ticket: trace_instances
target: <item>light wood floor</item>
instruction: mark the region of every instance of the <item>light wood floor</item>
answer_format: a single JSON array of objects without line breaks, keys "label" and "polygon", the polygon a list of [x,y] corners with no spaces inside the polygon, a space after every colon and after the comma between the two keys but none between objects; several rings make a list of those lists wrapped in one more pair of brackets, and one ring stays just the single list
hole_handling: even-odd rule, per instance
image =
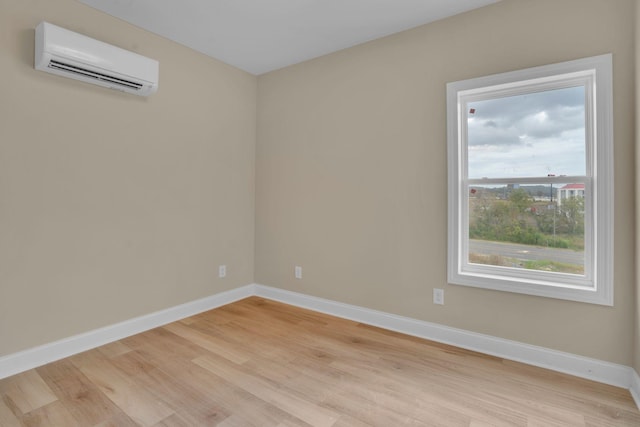
[{"label": "light wood floor", "polygon": [[403,335],[254,297],[95,349],[0,381],[0,426],[225,426],[337,426],[564,426],[640,426],[640,415],[628,391],[480,354]]}]

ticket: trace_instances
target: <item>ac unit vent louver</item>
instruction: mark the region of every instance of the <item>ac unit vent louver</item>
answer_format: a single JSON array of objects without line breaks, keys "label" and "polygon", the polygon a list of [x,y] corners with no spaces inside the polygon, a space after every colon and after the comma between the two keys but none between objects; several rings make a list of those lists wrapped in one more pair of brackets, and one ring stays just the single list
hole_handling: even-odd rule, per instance
[{"label": "ac unit vent louver", "polygon": [[51,68],[77,74],[91,78],[134,89],[139,90],[144,86],[140,83],[134,82],[95,72],[85,69],[53,60],[51,60],[48,67]]},{"label": "ac unit vent louver", "polygon": [[146,96],[156,92],[158,85],[158,65],[157,61],[70,31],[42,21],[36,28],[35,68],[39,70],[138,95]]}]

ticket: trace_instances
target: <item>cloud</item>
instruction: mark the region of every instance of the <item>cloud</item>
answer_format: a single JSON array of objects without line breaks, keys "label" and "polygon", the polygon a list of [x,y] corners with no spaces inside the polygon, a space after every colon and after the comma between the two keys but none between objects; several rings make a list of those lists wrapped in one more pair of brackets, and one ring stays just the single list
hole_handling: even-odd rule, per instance
[{"label": "cloud", "polygon": [[469,112],[467,125],[469,157],[469,174],[470,178],[493,177],[506,177],[545,176],[549,173],[572,175],[581,175],[585,173],[585,128],[584,87],[575,87],[472,102],[468,103]]}]

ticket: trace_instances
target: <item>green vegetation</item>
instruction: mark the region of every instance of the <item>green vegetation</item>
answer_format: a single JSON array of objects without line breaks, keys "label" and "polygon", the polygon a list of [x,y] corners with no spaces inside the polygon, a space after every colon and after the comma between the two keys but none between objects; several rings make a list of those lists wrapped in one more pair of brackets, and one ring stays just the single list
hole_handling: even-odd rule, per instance
[{"label": "green vegetation", "polygon": [[[584,199],[580,197],[565,199],[560,206],[548,201],[536,201],[529,191],[522,188],[506,188],[498,190],[494,189],[476,188],[472,189],[469,208],[469,238],[475,239],[579,250],[584,250]],[[497,194],[504,195],[501,199]]]}]

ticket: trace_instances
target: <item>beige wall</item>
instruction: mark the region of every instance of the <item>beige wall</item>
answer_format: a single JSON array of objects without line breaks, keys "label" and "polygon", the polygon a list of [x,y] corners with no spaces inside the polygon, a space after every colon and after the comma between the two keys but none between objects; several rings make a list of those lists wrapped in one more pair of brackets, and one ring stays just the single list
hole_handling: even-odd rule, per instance
[{"label": "beige wall", "polygon": [[[0,356],[253,282],[256,91],[257,78],[122,22],[73,0],[3,0],[0,4],[0,234]],[[128,95],[33,70],[34,28],[42,19],[142,54],[160,61],[160,92],[148,98]],[[217,264],[227,264],[229,274],[225,280],[217,278]]]},{"label": "beige wall", "polygon": [[[258,77],[258,119],[256,225],[256,282],[442,324],[627,365],[632,364],[635,300],[634,233],[634,200],[629,185],[634,175],[634,80],[634,0],[506,0],[494,5]],[[615,307],[607,307],[449,285],[446,279],[447,217],[445,83],[452,81],[606,53],[614,54],[615,181],[618,192],[615,208]],[[431,302],[433,287],[445,288],[445,306],[434,306]],[[294,280],[293,265],[303,266],[303,280]]]}]

